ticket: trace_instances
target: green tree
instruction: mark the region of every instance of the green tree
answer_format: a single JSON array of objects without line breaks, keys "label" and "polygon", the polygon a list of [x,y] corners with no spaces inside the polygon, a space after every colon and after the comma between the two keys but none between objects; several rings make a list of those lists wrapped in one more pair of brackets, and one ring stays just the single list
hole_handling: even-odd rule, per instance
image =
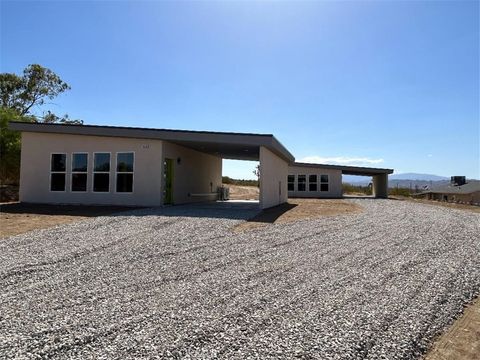
[{"label": "green tree", "polygon": [[[70,86],[51,70],[34,63],[25,68],[22,75],[10,73],[0,73],[0,80],[0,183],[18,183],[20,163],[20,133],[8,129],[8,121],[14,121],[57,123],[76,124],[82,124],[83,120],[70,119],[68,115],[58,116],[51,111],[42,109],[50,101],[71,88]],[[42,115],[37,115],[40,110]]]}]

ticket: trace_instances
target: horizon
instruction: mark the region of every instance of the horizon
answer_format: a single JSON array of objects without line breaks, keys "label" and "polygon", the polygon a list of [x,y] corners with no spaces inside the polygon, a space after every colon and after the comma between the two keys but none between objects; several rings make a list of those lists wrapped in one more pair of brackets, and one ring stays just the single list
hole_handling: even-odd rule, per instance
[{"label": "horizon", "polygon": [[[28,64],[36,63],[51,69],[73,88],[36,112],[48,110],[84,120],[86,125],[128,126],[228,132],[271,133],[301,162],[393,168],[396,173],[418,173],[444,176],[463,175],[471,179],[480,179],[479,3],[475,1],[451,2],[299,2],[245,3],[219,2],[141,2],[23,2],[2,1],[0,5],[1,33],[1,72],[21,73]],[[223,175],[235,178],[253,179],[254,162],[225,161]]]}]

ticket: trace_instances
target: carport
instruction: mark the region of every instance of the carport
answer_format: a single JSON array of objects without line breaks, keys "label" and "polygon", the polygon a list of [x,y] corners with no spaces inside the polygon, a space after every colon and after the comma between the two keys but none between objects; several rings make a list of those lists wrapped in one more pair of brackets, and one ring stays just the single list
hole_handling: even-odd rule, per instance
[{"label": "carport", "polygon": [[[294,178],[297,174],[307,174],[311,171],[319,171],[328,174],[330,180],[328,184],[329,192],[317,192],[309,193],[308,191],[304,191],[300,197],[342,197],[342,175],[371,176],[373,181],[373,196],[377,198],[388,198],[388,174],[393,174],[393,169],[350,166],[304,163],[296,162],[290,165],[290,172]],[[299,196],[299,192],[291,191],[292,197]],[[306,175],[301,175],[305,178],[306,178]]]}]

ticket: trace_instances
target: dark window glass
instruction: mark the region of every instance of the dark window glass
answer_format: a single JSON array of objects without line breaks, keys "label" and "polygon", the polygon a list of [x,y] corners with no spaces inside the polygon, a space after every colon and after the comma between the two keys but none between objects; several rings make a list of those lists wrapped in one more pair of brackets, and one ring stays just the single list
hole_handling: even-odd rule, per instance
[{"label": "dark window glass", "polygon": [[288,191],[294,191],[294,185],[295,175],[288,175],[287,182]]},{"label": "dark window glass", "polygon": [[317,175],[309,175],[309,182],[314,183],[318,182],[317,181]]},{"label": "dark window glass", "polygon": [[317,191],[317,183],[309,183],[309,191]]},{"label": "dark window glass", "polygon": [[110,171],[110,154],[108,153],[98,153],[94,154],[94,171],[101,171],[106,172]]},{"label": "dark window glass", "polygon": [[65,191],[65,179],[66,175],[63,173],[52,173],[51,175],[51,179],[50,190],[53,191]]},{"label": "dark window glass", "polygon": [[328,175],[321,175],[321,182],[323,183],[327,183],[328,181]]},{"label": "dark window glass", "polygon": [[306,191],[306,175],[298,175],[298,191]]},{"label": "dark window glass", "polygon": [[94,180],[93,191],[96,192],[108,192],[109,190],[109,174],[107,173],[95,173],[94,176]]},{"label": "dark window glass", "polygon": [[83,192],[87,191],[87,174],[72,174],[72,191],[77,192]]},{"label": "dark window glass", "polygon": [[328,183],[322,183],[320,186],[320,190],[323,191],[329,191]]},{"label": "dark window glass", "polygon": [[133,190],[133,174],[117,174],[116,189],[117,192],[132,192]]},{"label": "dark window glass", "polygon": [[118,153],[117,156],[117,171],[120,172],[133,172],[134,165],[134,154],[132,153]]},{"label": "dark window glass", "polygon": [[88,154],[73,154],[72,165],[72,172],[86,172],[87,170]]},{"label": "dark window glass", "polygon": [[63,172],[66,171],[66,154],[52,154],[51,159],[51,171],[59,172]]}]

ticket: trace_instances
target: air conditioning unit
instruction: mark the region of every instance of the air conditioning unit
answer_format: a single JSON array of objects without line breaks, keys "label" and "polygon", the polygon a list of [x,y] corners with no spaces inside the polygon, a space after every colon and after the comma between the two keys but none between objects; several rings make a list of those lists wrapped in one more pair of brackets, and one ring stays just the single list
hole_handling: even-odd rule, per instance
[{"label": "air conditioning unit", "polygon": [[218,199],[222,201],[230,200],[229,199],[229,188],[224,186],[221,186],[217,188]]}]

